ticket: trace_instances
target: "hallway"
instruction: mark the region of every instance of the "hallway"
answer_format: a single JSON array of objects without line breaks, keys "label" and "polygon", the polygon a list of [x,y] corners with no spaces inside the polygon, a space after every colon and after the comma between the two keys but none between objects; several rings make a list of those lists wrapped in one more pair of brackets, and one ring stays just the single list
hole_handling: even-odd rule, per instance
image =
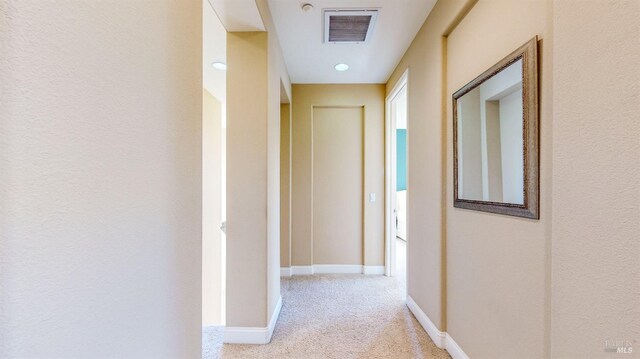
[{"label": "hallway", "polygon": [[405,242],[398,239],[398,277],[351,275],[296,276],[282,279],[283,307],[271,343],[267,345],[222,345],[222,327],[207,327],[203,329],[203,359],[226,358],[449,358],[448,352],[437,348],[405,305]]},{"label": "hallway", "polygon": [[[296,358],[611,359],[640,357],[640,123],[640,0],[542,0],[520,1],[462,0],[336,0],[58,1],[0,0],[0,358],[122,358]],[[403,201],[406,213],[399,212],[397,235],[407,237],[406,273],[394,273],[394,212]],[[398,181],[398,164],[406,162],[406,179]],[[406,127],[392,119],[406,111]],[[406,105],[397,98],[399,89],[406,89]],[[406,150],[406,161],[398,161],[398,147]]]}]

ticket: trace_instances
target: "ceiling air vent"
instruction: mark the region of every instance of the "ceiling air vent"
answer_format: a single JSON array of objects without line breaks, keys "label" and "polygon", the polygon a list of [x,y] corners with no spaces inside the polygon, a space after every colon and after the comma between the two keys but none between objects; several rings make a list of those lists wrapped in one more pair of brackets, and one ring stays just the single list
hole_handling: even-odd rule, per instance
[{"label": "ceiling air vent", "polygon": [[373,28],[377,17],[378,11],[369,9],[363,10],[352,10],[324,9],[324,39],[325,43],[365,43],[370,40]]}]

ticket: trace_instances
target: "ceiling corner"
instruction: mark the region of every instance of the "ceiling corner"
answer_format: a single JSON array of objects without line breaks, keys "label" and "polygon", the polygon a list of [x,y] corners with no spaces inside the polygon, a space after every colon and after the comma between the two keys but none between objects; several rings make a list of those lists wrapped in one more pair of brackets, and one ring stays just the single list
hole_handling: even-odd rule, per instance
[{"label": "ceiling corner", "polygon": [[225,28],[229,32],[240,32],[261,31],[265,31],[265,26],[255,0],[208,0]]}]

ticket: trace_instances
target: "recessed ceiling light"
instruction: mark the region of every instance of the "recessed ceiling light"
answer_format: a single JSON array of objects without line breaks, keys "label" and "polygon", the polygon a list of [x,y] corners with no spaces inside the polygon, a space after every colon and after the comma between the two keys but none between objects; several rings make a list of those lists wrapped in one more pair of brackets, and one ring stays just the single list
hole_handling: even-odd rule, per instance
[{"label": "recessed ceiling light", "polygon": [[225,63],[221,62],[214,62],[213,64],[212,62],[212,67],[213,67],[218,70],[225,71],[227,70],[227,65]]},{"label": "recessed ceiling light", "polygon": [[306,3],[302,5],[302,8],[303,12],[307,12],[308,13],[312,11],[313,11],[314,8],[312,4]]},{"label": "recessed ceiling light", "polygon": [[348,70],[349,69],[349,65],[342,63],[340,63],[335,65],[335,70],[340,71],[338,72],[343,72]]}]

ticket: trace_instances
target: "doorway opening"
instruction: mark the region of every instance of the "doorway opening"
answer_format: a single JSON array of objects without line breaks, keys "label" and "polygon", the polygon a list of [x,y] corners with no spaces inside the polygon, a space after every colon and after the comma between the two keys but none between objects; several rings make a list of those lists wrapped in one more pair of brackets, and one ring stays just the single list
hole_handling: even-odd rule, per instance
[{"label": "doorway opening", "polygon": [[408,213],[407,199],[408,187],[408,128],[407,124],[408,94],[408,69],[396,84],[386,99],[385,140],[385,155],[386,159],[385,180],[385,215],[386,223],[385,240],[386,244],[385,267],[385,274],[392,277],[397,276],[402,282],[406,284],[406,256],[408,245],[407,225]]},{"label": "doorway opening", "polygon": [[226,236],[225,232],[226,210],[226,51],[227,33],[208,0],[203,0],[202,7],[203,12],[202,55],[203,92],[202,145],[202,321],[203,331],[210,334],[224,326],[226,321]]}]

